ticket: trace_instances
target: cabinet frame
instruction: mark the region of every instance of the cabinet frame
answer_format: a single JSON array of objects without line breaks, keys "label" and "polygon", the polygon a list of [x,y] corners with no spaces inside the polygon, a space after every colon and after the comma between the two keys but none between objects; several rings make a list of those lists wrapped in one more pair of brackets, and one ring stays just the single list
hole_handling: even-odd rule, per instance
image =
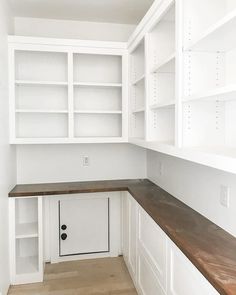
[{"label": "cabinet frame", "polygon": [[[128,89],[127,85],[128,67],[126,44],[121,42],[84,41],[51,39],[47,38],[41,38],[21,37],[9,36],[9,92],[10,144],[26,144],[71,143],[111,143],[128,142],[128,102]],[[67,73],[67,81],[63,81],[59,83],[55,81],[35,81],[21,81],[28,85],[53,85],[56,87],[67,87],[67,102],[68,108],[61,116],[67,116],[67,135],[63,137],[25,137],[21,138],[16,136],[16,114],[23,115],[16,110],[16,95],[15,90],[17,81],[15,75],[15,69],[16,51],[32,52],[65,53],[67,63],[66,67]],[[117,56],[121,57],[120,70],[121,68],[122,79],[119,85],[100,83],[102,87],[120,87],[121,91],[121,109],[119,113],[110,112],[111,116],[120,116],[119,124],[120,132],[120,136],[98,136],[76,137],[74,130],[74,118],[76,114],[74,107],[74,87],[78,87],[73,78],[73,56],[76,54],[88,54],[100,56]],[[88,83],[87,87],[100,86],[99,84],[93,83]],[[26,113],[42,113],[46,114],[47,112],[37,112],[37,110]],[[100,112],[101,116],[106,116],[106,112]],[[56,111],[54,112],[48,112],[48,116],[52,113],[61,113]]]}]

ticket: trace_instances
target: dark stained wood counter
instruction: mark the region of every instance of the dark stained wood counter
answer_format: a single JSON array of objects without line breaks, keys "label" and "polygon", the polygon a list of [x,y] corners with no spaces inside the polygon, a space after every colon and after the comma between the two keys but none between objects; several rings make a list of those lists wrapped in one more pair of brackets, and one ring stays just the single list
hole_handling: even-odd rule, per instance
[{"label": "dark stained wood counter", "polygon": [[217,290],[221,294],[236,295],[236,239],[231,235],[165,191],[145,178],[144,180],[121,180],[80,182],[64,183],[42,184],[18,185],[9,193],[9,197],[41,196],[82,193],[97,192],[128,191],[161,228]]}]

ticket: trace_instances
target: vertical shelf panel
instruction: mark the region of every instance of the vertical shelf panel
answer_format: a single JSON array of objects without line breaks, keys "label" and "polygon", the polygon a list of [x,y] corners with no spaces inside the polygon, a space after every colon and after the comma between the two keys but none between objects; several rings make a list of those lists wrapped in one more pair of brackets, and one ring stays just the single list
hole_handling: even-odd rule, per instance
[{"label": "vertical shelf panel", "polygon": [[43,257],[42,250],[43,252],[42,241],[42,197],[28,197],[26,198],[16,198],[10,199],[10,254],[11,259],[10,263],[11,269],[11,285],[39,282],[43,281]]}]

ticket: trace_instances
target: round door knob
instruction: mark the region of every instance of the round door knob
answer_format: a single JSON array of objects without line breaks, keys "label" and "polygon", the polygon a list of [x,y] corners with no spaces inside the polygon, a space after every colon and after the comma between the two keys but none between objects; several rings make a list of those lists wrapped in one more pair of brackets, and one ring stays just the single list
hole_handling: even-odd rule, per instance
[{"label": "round door knob", "polygon": [[68,234],[65,233],[61,234],[61,238],[62,240],[66,240],[67,239],[67,235]]},{"label": "round door knob", "polygon": [[61,227],[62,230],[66,230],[67,228],[67,227],[64,223]]}]

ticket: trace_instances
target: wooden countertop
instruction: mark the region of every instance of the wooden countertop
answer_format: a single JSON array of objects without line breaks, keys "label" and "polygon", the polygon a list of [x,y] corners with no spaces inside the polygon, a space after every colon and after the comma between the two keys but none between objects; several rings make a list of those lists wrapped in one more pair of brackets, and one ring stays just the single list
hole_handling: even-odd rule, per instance
[{"label": "wooden countertop", "polygon": [[80,193],[98,192],[121,191],[128,191],[169,237],[180,249],[218,291],[221,294],[236,295],[236,239],[231,235],[162,189],[147,179],[141,180],[122,180],[100,181],[82,182],[62,183],[42,184],[18,185],[9,193],[9,197],[41,196]]}]

